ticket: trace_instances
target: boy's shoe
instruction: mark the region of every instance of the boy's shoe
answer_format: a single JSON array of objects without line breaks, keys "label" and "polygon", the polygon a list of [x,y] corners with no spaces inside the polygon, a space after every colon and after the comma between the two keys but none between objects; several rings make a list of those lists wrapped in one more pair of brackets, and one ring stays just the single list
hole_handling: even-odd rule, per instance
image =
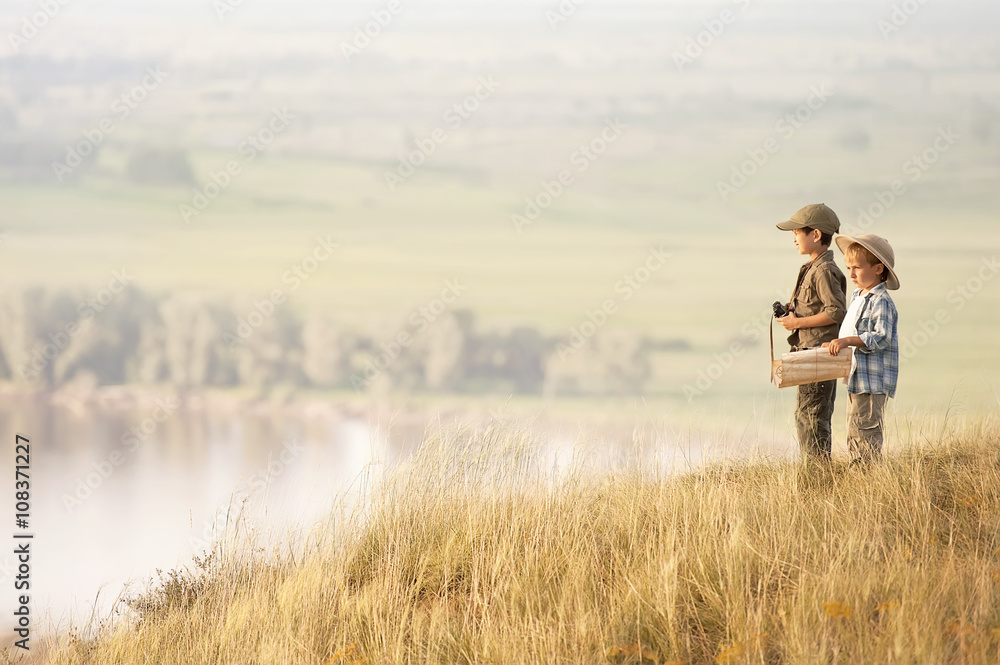
[{"label": "boy's shoe", "polygon": [[865,470],[869,468],[878,461],[879,461],[877,457],[865,456],[856,457],[849,462],[848,467],[852,469],[857,468]]}]

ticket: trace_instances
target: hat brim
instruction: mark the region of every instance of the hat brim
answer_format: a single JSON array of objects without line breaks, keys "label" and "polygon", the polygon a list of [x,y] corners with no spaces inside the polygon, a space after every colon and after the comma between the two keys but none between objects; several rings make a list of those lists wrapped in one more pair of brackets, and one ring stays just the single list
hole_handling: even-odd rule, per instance
[{"label": "hat brim", "polygon": [[886,282],[887,289],[892,290],[898,290],[900,287],[899,279],[890,263],[880,251],[864,240],[844,235],[840,235],[834,240],[841,252],[845,254],[848,247],[855,243],[859,244],[864,247],[874,255],[883,265],[889,272],[889,278]]},{"label": "hat brim", "polygon": [[783,222],[776,225],[778,229],[785,231],[789,231],[798,229],[805,228],[806,225],[801,223],[788,220],[790,221]]}]

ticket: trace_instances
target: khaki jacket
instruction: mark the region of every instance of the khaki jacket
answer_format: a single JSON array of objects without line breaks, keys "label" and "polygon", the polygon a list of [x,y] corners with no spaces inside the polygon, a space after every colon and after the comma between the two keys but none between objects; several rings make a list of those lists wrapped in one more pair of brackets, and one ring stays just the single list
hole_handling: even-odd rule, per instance
[{"label": "khaki jacket", "polygon": [[792,332],[787,339],[793,350],[801,350],[820,346],[837,338],[841,324],[846,315],[846,278],[835,262],[833,250],[829,250],[817,258],[803,265],[800,269],[792,302],[796,316],[802,318],[824,313],[836,323],[832,325],[813,328],[803,328]]}]

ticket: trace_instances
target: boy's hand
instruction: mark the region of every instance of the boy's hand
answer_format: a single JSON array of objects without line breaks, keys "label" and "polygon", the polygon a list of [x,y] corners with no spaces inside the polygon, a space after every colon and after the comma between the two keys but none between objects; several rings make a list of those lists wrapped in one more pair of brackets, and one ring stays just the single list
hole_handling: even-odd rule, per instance
[{"label": "boy's hand", "polygon": [[788,331],[792,331],[796,330],[800,327],[798,323],[799,316],[798,318],[793,311],[786,316],[779,319],[778,320],[784,328]]},{"label": "boy's hand", "polygon": [[827,343],[822,344],[822,348],[828,348],[831,356],[838,356],[842,350],[848,347],[844,338],[839,338]]}]

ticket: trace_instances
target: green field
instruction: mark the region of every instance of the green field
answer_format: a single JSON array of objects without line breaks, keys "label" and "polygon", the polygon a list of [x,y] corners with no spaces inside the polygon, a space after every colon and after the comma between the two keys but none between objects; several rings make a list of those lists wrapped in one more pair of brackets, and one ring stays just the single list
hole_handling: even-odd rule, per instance
[{"label": "green field", "polygon": [[[192,189],[130,186],[122,176],[125,148],[112,144],[102,154],[99,169],[69,187],[7,186],[0,190],[7,236],[1,248],[9,283],[100,288],[117,268],[135,275],[135,287],[154,292],[193,290],[261,297],[278,287],[290,293],[292,308],[330,311],[346,325],[365,330],[388,330],[440,294],[446,280],[458,278],[468,288],[455,306],[472,310],[482,328],[530,325],[550,335],[568,335],[608,298],[619,306],[607,326],[689,344],[692,350],[657,353],[648,396],[676,400],[715,364],[727,364],[724,353],[737,341],[742,352],[703,395],[707,405],[768,399],[765,313],[780,291],[789,292],[800,261],[789,237],[773,227],[802,204],[822,199],[840,211],[844,225],[858,225],[857,209],[872,204],[874,192],[901,175],[901,158],[926,146],[923,129],[895,130],[863,156],[835,149],[835,130],[850,112],[833,113],[810,137],[780,152],[725,205],[715,193],[715,183],[740,156],[679,142],[679,156],[640,148],[658,134],[655,127],[639,125],[585,172],[521,234],[511,220],[567,163],[519,164],[497,159],[483,182],[469,180],[470,164],[489,154],[444,154],[391,193],[382,179],[391,162],[328,159],[280,153],[255,161],[206,209],[185,225],[178,206],[191,202]],[[1000,254],[1000,239],[989,211],[995,197],[988,180],[975,176],[989,157],[989,146],[969,140],[948,153],[868,229],[893,241],[903,288],[894,296],[901,314],[900,336],[917,343],[901,377],[899,409],[995,408],[1000,361],[995,329],[1000,325],[1000,281],[993,258]],[[330,235],[340,248],[292,293],[281,275],[310,255],[317,237]],[[616,285],[645,262],[651,248],[662,248],[670,258],[626,303]],[[192,152],[192,163],[200,184],[234,156],[230,152]],[[588,134],[576,128],[543,147],[548,155],[568,154]],[[760,132],[739,131],[728,142],[750,146],[768,135],[766,125]],[[825,183],[821,186],[782,186],[784,182]]]}]

